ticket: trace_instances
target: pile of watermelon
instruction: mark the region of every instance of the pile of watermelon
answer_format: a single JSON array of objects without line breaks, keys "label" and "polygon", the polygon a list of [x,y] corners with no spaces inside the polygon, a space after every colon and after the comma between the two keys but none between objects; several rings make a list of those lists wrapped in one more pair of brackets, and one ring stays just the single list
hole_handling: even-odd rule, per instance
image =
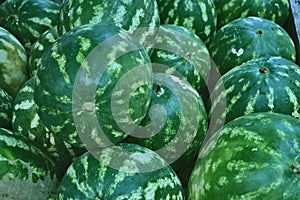
[{"label": "pile of watermelon", "polygon": [[145,199],[149,200],[256,199],[298,199],[300,194],[300,49],[291,5],[289,0],[256,1],[226,0],[109,0],[104,1],[42,0],[2,0],[0,4],[0,199],[53,199],[97,199],[130,200]]}]

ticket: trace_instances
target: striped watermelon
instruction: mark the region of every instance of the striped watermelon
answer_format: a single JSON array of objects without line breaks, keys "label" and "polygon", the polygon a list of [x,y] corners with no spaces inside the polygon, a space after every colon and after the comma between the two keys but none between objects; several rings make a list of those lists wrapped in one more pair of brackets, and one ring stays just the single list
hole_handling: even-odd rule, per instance
[{"label": "striped watermelon", "polygon": [[13,99],[6,91],[1,88],[0,89],[0,127],[2,128],[11,129],[12,127],[12,109]]},{"label": "striped watermelon", "polygon": [[157,152],[160,156],[168,162],[178,174],[183,181],[181,182],[185,185],[187,174],[182,175],[180,171],[194,164],[194,160],[199,152],[200,147],[205,136],[208,126],[208,122],[205,107],[201,98],[197,92],[189,83],[184,80],[174,76],[161,73],[155,73],[153,78],[154,83],[150,107],[149,111],[146,117],[142,122],[143,128],[136,131],[135,134],[126,141],[139,144]]},{"label": "striped watermelon", "polygon": [[300,147],[300,120],[287,115],[275,113],[255,113],[240,117],[228,123],[209,140],[200,152],[199,157],[192,173],[189,184],[189,199],[196,200],[202,200],[247,199],[259,199],[294,200],[299,199],[300,192],[299,189],[300,185],[299,172],[300,163],[299,159]]},{"label": "striped watermelon", "polygon": [[61,178],[72,161],[76,157],[80,155],[87,150],[76,148],[60,139],[54,134],[46,128],[38,115],[37,111],[37,107],[34,101],[34,89],[35,77],[33,76],[22,86],[14,100],[12,112],[12,129],[15,135],[22,135],[46,153],[49,154],[50,158],[55,162],[56,168],[57,177]]},{"label": "striped watermelon", "polygon": [[[120,124],[127,126],[134,124],[139,124],[146,114],[151,96],[152,82],[152,70],[149,57],[146,50],[124,30],[116,26],[112,25],[97,23],[80,26],[67,33],[62,36],[46,51],[41,60],[41,64],[37,71],[34,92],[34,100],[38,107],[38,113],[42,121],[48,129],[57,134],[57,136],[74,145],[81,147],[85,146],[80,139],[86,139],[91,143],[95,142],[97,147],[103,147],[111,144],[110,141],[116,143],[124,139],[128,135],[119,128]],[[99,123],[105,135],[103,136],[99,135],[101,129],[97,129]],[[116,83],[123,81],[127,82],[120,85]],[[113,112],[114,107],[121,110]],[[126,103],[126,99],[131,100]],[[80,132],[83,137],[80,138]],[[109,141],[105,140],[106,136]]]},{"label": "striped watermelon", "polygon": [[[151,55],[151,59],[155,71],[173,75],[177,76],[186,80],[199,92],[203,89],[208,80],[209,75],[210,71],[210,56],[208,50],[205,45],[203,41],[195,34],[186,28],[182,26],[175,25],[171,24],[164,24],[159,26],[159,33],[156,40],[156,44],[153,46],[154,50]],[[171,49],[174,52],[170,52]]]},{"label": "striped watermelon", "polygon": [[1,26],[8,30],[17,37],[19,41],[23,44],[28,51],[30,50],[31,46],[40,35],[47,30],[53,26],[57,25],[59,20],[60,4],[52,0],[6,0],[0,7],[0,26]]},{"label": "striped watermelon", "polygon": [[60,37],[57,26],[53,26],[53,27],[46,31],[42,34],[40,36],[33,44],[30,50],[29,57],[29,64],[28,62],[29,70],[28,68],[30,77],[31,76],[34,76],[36,73],[37,68],[41,61],[41,58],[47,49],[50,48],[53,43]]},{"label": "striped watermelon", "polygon": [[294,44],[291,38],[285,30],[280,26],[269,20],[258,17],[247,17],[234,20],[230,22],[217,31],[217,32],[213,37],[208,45],[208,49],[215,63],[221,74],[224,74],[232,68],[242,63],[251,59],[266,56],[281,56],[292,61],[296,61],[296,53]]},{"label": "striped watermelon", "polygon": [[55,167],[53,162],[40,150],[36,148],[25,139],[17,136],[12,132],[6,129],[0,128],[0,199],[15,199],[30,200],[35,199],[46,200],[49,194],[55,193],[57,186],[57,181],[55,175]]},{"label": "striped watermelon", "polygon": [[217,24],[217,15],[214,4],[212,0],[174,0],[176,1],[170,0],[157,0],[160,14],[161,24],[171,24],[180,25],[188,29],[196,34],[205,42],[215,33]]},{"label": "striped watermelon", "polygon": [[[210,115],[223,107],[227,108],[220,117],[220,121],[224,117],[226,122],[230,121],[240,116],[256,112],[275,112],[290,115],[296,118],[300,119],[300,108],[299,104],[300,100],[300,67],[293,62],[281,57],[264,57],[255,59],[245,62],[241,65],[234,68],[223,75],[212,92],[211,96],[214,96],[215,101],[211,102],[212,104],[209,114]],[[220,92],[220,87],[225,87],[224,91]]]},{"label": "striped watermelon", "polygon": [[5,29],[0,27],[0,87],[4,89],[7,93],[13,97],[15,96],[18,90],[25,82],[29,78],[28,73],[28,60],[25,49],[21,43],[17,40],[15,36]]},{"label": "striped watermelon", "polygon": [[[152,28],[158,27],[160,22],[159,13],[156,0],[109,0],[103,1],[93,0],[87,1],[67,0],[62,1],[62,12],[60,21],[61,21],[60,31],[64,32],[69,31],[74,28],[84,24],[93,23],[100,23],[111,24],[122,28],[132,33],[137,30],[139,37],[138,38],[141,43],[151,43],[155,34],[155,29]],[[140,34],[139,29],[144,28]]]},{"label": "striped watermelon", "polygon": [[260,0],[256,1],[226,0],[214,0],[215,8],[216,6],[217,18],[218,18],[217,23],[219,28],[233,20],[244,17],[251,16],[255,16],[264,18],[273,21],[279,25],[283,26],[287,19],[289,15],[290,11],[290,5],[289,0],[274,0],[270,1]]},{"label": "striped watermelon", "polygon": [[[145,199],[162,199],[179,200],[184,199],[182,186],[177,176],[171,167],[157,154],[147,148],[132,144],[126,144],[124,143],[117,146],[104,148],[102,151],[94,152],[94,156],[89,152],[84,154],[74,161],[60,183],[57,194],[57,199],[62,200],[67,199],[71,200],[84,199],[124,199],[128,200]],[[117,153],[116,148],[120,148],[122,153]],[[162,166],[162,168],[154,170],[157,166]],[[110,164],[117,161],[117,165]],[[119,168],[113,167],[120,164]]]}]

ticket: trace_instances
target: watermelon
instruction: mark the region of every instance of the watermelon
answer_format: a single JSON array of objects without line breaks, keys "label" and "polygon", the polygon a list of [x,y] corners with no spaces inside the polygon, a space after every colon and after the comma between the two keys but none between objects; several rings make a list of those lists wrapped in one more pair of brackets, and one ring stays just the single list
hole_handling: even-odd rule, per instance
[{"label": "watermelon", "polygon": [[[156,152],[172,166],[174,170],[178,173],[183,169],[193,164],[194,159],[197,155],[207,130],[208,124],[206,111],[202,99],[194,88],[186,81],[175,76],[162,73],[155,73],[153,77],[154,84],[150,106],[150,108],[146,117],[142,122],[142,127],[139,127],[129,139],[125,141],[144,146]],[[183,179],[187,177],[179,177]]]},{"label": "watermelon", "polygon": [[0,27],[0,87],[4,89],[7,93],[13,97],[15,96],[18,90],[25,82],[29,78],[28,73],[28,58],[26,54],[25,48],[23,46],[15,36],[5,29]]},{"label": "watermelon", "polygon": [[189,198],[195,200],[209,200],[214,199],[218,200],[229,199],[276,199],[285,200],[298,199],[300,194],[299,187],[300,186],[299,175],[300,131],[300,120],[284,114],[265,112],[261,112],[242,116],[228,123],[216,133],[210,139],[201,150],[199,157],[191,175],[189,185]]},{"label": "watermelon", "polygon": [[[223,75],[212,92],[211,96],[214,96],[214,101],[210,101],[212,105],[209,112],[209,116],[223,107],[227,107],[219,117],[219,122],[224,121],[226,123],[240,116],[258,112],[275,112],[290,115],[296,118],[300,119],[300,108],[299,104],[300,100],[300,89],[299,85],[300,75],[300,67],[293,62],[281,57],[263,57],[259,58],[253,59],[235,67]],[[224,90],[220,91],[220,87],[224,87]]]},{"label": "watermelon", "polygon": [[54,161],[56,168],[57,178],[60,179],[64,174],[69,165],[72,163],[73,158],[77,157],[86,151],[85,149],[81,149],[74,147],[66,142],[65,142],[59,138],[53,133],[47,129],[41,120],[37,112],[37,107],[34,101],[34,89],[35,77],[33,76],[22,86],[14,100],[12,111],[12,129],[15,135],[21,135],[28,139],[32,143],[48,154],[50,158]]},{"label": "watermelon", "polygon": [[217,23],[218,29],[233,20],[244,17],[251,16],[255,16],[264,18],[272,21],[276,23],[281,26],[285,24],[290,12],[290,5],[289,0],[276,0],[268,1],[262,0],[254,1],[226,0],[214,0],[215,8],[216,6],[217,18],[218,18]]},{"label": "watermelon", "polygon": [[26,200],[37,199],[46,200],[49,195],[55,193],[58,183],[55,174],[55,166],[51,159],[39,149],[34,146],[24,138],[16,136],[12,131],[0,127],[0,199],[19,199]]},{"label": "watermelon", "polygon": [[70,199],[125,199],[129,200],[144,199],[166,199],[179,200],[184,199],[182,186],[177,176],[171,167],[156,153],[144,147],[134,144],[130,144],[122,143],[117,146],[104,148],[100,151],[88,152],[84,154],[74,161],[72,165],[68,168],[67,172],[60,183],[57,193],[57,200]]},{"label": "watermelon", "polygon": [[41,60],[41,58],[46,50],[51,47],[52,44],[60,37],[57,26],[53,26],[53,27],[49,29],[42,34],[40,36],[33,44],[30,50],[28,68],[29,66],[29,74],[31,77],[35,75],[39,64],[40,64]]},{"label": "watermelon", "polygon": [[12,109],[13,99],[6,91],[1,88],[0,89],[0,127],[2,128],[11,129],[12,127]]},{"label": "watermelon", "polygon": [[128,126],[140,123],[146,114],[150,102],[152,86],[152,69],[150,63],[151,62],[147,52],[128,32],[121,28],[113,25],[98,23],[92,23],[77,27],[63,35],[43,54],[36,75],[34,91],[34,99],[41,120],[48,129],[56,134],[60,138],[69,143],[78,147],[85,147],[88,142],[89,146],[104,147],[121,141],[128,136],[120,127],[124,124]]},{"label": "watermelon", "polygon": [[156,34],[156,27],[158,27],[160,22],[159,13],[156,0],[110,0],[102,1],[94,0],[88,1],[66,0],[62,1],[62,11],[60,21],[61,26],[60,27],[60,32],[66,32],[78,26],[90,23],[102,23],[114,25],[122,28],[138,35],[137,38],[141,43],[145,43],[150,44]]},{"label": "watermelon", "polygon": [[217,15],[214,4],[212,0],[179,0],[174,1],[170,0],[157,0],[160,14],[161,24],[172,24],[179,25],[183,26],[196,34],[205,42],[215,33],[217,24]]},{"label": "watermelon", "polygon": [[218,30],[214,36],[213,36],[208,45],[208,49],[212,58],[221,74],[224,74],[235,66],[242,64],[242,63],[251,59],[266,56],[281,56],[294,62],[296,59],[296,55],[295,46],[291,38],[288,34],[282,27],[271,21],[260,17],[246,17],[234,20],[228,23]]},{"label": "watermelon", "polygon": [[171,24],[164,24],[160,25],[158,34],[155,45],[153,46],[154,50],[151,55],[151,59],[155,71],[173,75],[177,76],[186,80],[187,80],[200,94],[208,80],[209,75],[210,71],[210,56],[208,50],[205,45],[203,41],[194,33],[187,29],[182,26],[175,25]]},{"label": "watermelon", "polygon": [[47,30],[53,26],[57,25],[59,21],[60,4],[54,1],[50,0],[6,0],[0,7],[0,26],[1,26],[8,30],[14,35],[15,35],[28,51],[30,50],[31,46],[40,35]]}]

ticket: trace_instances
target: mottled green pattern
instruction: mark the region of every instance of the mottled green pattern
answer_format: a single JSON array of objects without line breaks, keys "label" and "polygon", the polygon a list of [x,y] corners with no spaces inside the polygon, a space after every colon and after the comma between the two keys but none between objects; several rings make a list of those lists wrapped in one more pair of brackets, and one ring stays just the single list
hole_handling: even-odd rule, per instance
[{"label": "mottled green pattern", "polygon": [[59,20],[60,5],[56,2],[51,0],[6,0],[0,7],[0,25],[8,30],[17,37],[26,49],[30,50],[30,47],[41,34],[53,26],[57,25]]},{"label": "mottled green pattern", "polygon": [[102,23],[111,24],[122,28],[131,32],[135,31],[139,28],[151,28],[144,31],[138,38],[141,42],[145,42],[145,39],[151,40],[153,35],[155,35],[154,27],[158,27],[160,22],[159,13],[156,0],[112,0],[100,1],[96,0],[88,1],[66,0],[62,2],[62,14],[60,19],[62,27],[62,31],[68,31],[74,28],[84,24],[91,23]]},{"label": "mottled green pattern", "polygon": [[273,21],[279,25],[283,26],[288,18],[290,10],[290,5],[289,0],[256,0],[252,1],[242,0],[214,0],[215,5],[218,18],[217,23],[219,28],[229,22],[233,20],[241,17],[254,16],[261,17]]},{"label": "mottled green pattern", "polygon": [[[125,120],[133,120],[133,123],[139,123],[145,115],[147,111],[150,99],[152,83],[151,84],[152,73],[150,64],[150,59],[146,51],[131,39],[127,32],[116,26],[98,23],[83,25],[64,35],[58,39],[50,49],[46,51],[41,61],[41,65],[37,72],[34,99],[38,107],[38,112],[45,126],[62,138],[67,141],[78,146],[83,146],[76,129],[83,133],[86,137],[90,137],[96,142],[97,146],[107,146],[102,144],[104,139],[97,135],[98,132],[94,126],[99,124],[109,139],[113,142],[117,142],[125,138],[126,134],[117,126],[112,111],[111,101],[113,93],[115,98],[121,98],[121,102],[116,102],[118,107],[127,102],[122,102],[122,98],[129,93],[130,97],[130,102],[129,109],[123,110],[116,115],[129,113],[132,119],[121,118],[123,124],[130,125],[131,122]],[[134,89],[139,83],[129,83],[129,82],[137,79],[144,84],[131,94],[129,90],[124,89]],[[97,124],[94,124],[89,120],[95,111],[98,119]],[[121,87],[115,88],[116,84],[125,79],[128,83],[124,83]],[[111,42],[104,47],[99,44],[106,40]],[[121,80],[125,73],[130,76],[134,76],[126,80],[126,78]],[[76,118],[78,123],[76,128],[73,120],[73,114]],[[117,34],[122,34],[115,39],[107,40]],[[128,52],[129,47],[134,47],[134,51]],[[90,54],[88,62],[84,59]],[[76,78],[78,87],[74,88]],[[104,63],[104,59],[110,62]],[[96,91],[91,90],[94,86]],[[76,102],[73,102],[74,97]]]},{"label": "mottled green pattern", "polygon": [[13,99],[6,91],[1,88],[0,89],[0,127],[2,128],[11,129],[12,125],[11,126],[12,116],[12,109]]},{"label": "mottled green pattern", "polygon": [[[186,48],[190,51],[186,54],[184,58],[180,56],[175,54],[175,52],[169,52],[163,49],[156,48],[151,55],[151,60],[155,67],[154,71],[162,72],[173,75],[177,76],[182,77],[188,81],[196,90],[200,92],[203,88],[208,80],[210,69],[210,56],[208,51],[205,45],[201,39],[196,35],[184,27],[175,25],[166,24],[160,26],[160,30],[162,33],[157,37],[155,46],[159,46],[166,43],[173,46],[174,49],[178,50]],[[169,33],[173,36],[170,38],[168,34],[164,33]],[[169,44],[171,40],[174,44]],[[185,39],[190,37],[190,40]],[[157,63],[160,66],[156,66]]]},{"label": "mottled green pattern", "polygon": [[76,148],[69,144],[65,142],[59,138],[45,127],[39,116],[37,112],[37,107],[34,101],[34,85],[35,81],[33,76],[25,83],[19,91],[14,101],[13,108],[13,113],[12,126],[14,134],[21,135],[25,137],[36,145],[45,152],[47,152],[56,164],[56,169],[58,178],[61,178],[65,172],[67,168],[71,163],[73,158],[78,156],[82,154],[86,150]]},{"label": "mottled green pattern", "polygon": [[30,50],[29,59],[29,70],[28,68],[29,74],[30,76],[34,76],[38,67],[39,64],[40,66],[41,58],[46,50],[51,47],[52,44],[59,38],[59,34],[57,28],[57,26],[53,26],[53,27],[46,31],[35,41]]},{"label": "mottled green pattern", "polygon": [[[113,148],[109,147],[97,152],[96,158],[89,153],[83,155],[74,161],[74,162],[69,168],[66,174],[60,183],[57,194],[58,199],[98,199],[135,200],[139,199],[148,200],[158,200],[162,199],[179,200],[184,199],[182,187],[180,181],[170,166],[167,166],[156,171],[147,172],[143,173],[143,167],[149,168],[149,166],[165,162],[159,155],[144,147],[138,145],[128,144],[120,144],[119,147],[123,150],[133,153],[133,156],[125,159],[123,154],[114,154]],[[118,160],[122,164],[123,162],[123,170],[119,170],[109,167],[112,158]],[[128,168],[133,171],[127,173],[126,168]]]},{"label": "mottled green pattern", "polygon": [[189,183],[189,198],[195,200],[209,200],[213,199],[220,200],[254,199],[295,200],[299,198],[300,193],[299,189],[300,185],[299,178],[299,173],[294,172],[293,167],[299,170],[300,164],[299,160],[300,146],[300,139],[299,135],[300,131],[300,121],[290,116],[276,113],[256,113],[244,116],[232,121],[227,124],[218,132],[214,136],[204,147],[200,154]]},{"label": "mottled green pattern", "polygon": [[[150,107],[150,109],[146,117],[141,124],[145,127],[151,136],[144,138],[140,138],[145,136],[146,132],[139,132],[137,136],[129,138],[128,141],[139,144],[157,152],[163,158],[170,163],[175,171],[180,171],[189,165],[193,165],[192,161],[194,160],[197,155],[206,133],[208,124],[206,111],[201,98],[195,89],[187,82],[174,76],[160,73],[154,73],[154,83]],[[159,120],[165,115],[165,121]],[[159,105],[161,108],[154,108]]]},{"label": "mottled green pattern", "polygon": [[28,63],[27,65],[28,59],[24,48],[14,35],[13,35],[5,29],[0,27],[0,87],[4,89],[7,93],[13,97],[15,96],[18,90],[28,78]]},{"label": "mottled green pattern", "polygon": [[157,0],[160,14],[161,24],[174,24],[183,26],[191,31],[195,33],[205,42],[213,35],[216,30],[217,22],[217,15],[214,4],[212,0]]},{"label": "mottled green pattern", "polygon": [[57,181],[54,175],[54,163],[40,150],[34,147],[23,138],[14,135],[14,133],[5,129],[0,129],[0,195],[0,199],[20,199],[29,200],[33,198],[38,199],[47,199],[48,194],[56,191]]},{"label": "mottled green pattern", "polygon": [[230,22],[217,31],[208,45],[209,50],[212,58],[222,75],[232,68],[240,64],[253,58],[256,58],[264,56],[280,56],[292,61],[296,61],[296,53],[294,44],[291,38],[283,28],[269,20],[258,17],[248,17],[244,18],[240,18]]},{"label": "mottled green pattern", "polygon": [[[225,123],[237,117],[255,112],[273,112],[291,115],[296,118],[300,119],[300,70],[299,66],[292,62],[281,57],[265,57],[263,58],[253,59],[238,66],[226,73],[217,84],[212,93],[213,96],[216,96],[215,101],[211,102],[212,104],[210,111],[210,115],[222,107],[226,107],[219,120],[225,117]],[[219,87],[225,87],[224,91],[220,92]]]}]

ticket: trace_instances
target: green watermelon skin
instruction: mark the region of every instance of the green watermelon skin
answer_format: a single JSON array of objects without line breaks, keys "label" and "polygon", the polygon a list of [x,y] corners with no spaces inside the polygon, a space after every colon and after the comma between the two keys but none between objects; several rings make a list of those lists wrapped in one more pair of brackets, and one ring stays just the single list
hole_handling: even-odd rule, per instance
[{"label": "green watermelon skin", "polygon": [[247,17],[234,20],[230,22],[217,31],[208,44],[208,49],[212,58],[221,74],[222,75],[234,67],[239,65],[248,60],[265,56],[279,56],[295,62],[296,58],[296,53],[295,46],[291,38],[285,30],[280,26],[269,20],[258,17]]},{"label": "green watermelon skin", "polygon": [[[34,100],[38,107],[38,113],[45,126],[64,140],[80,148],[85,146],[82,142],[77,130],[85,135],[92,134],[95,125],[99,124],[108,138],[112,143],[116,143],[128,136],[118,126],[121,122],[127,126],[131,123],[140,123],[146,114],[151,96],[152,84],[152,69],[150,63],[151,62],[146,50],[137,42],[132,39],[127,32],[117,26],[98,23],[96,24],[87,24],[76,28],[60,37],[45,53],[42,58],[41,63],[37,71],[34,92]],[[119,107],[123,101],[124,97],[127,93],[132,96],[130,97],[129,110],[123,110],[115,115],[129,114],[131,119],[113,116],[112,110],[111,99],[120,97],[121,99],[115,107]],[[136,79],[143,85],[133,92],[128,92],[135,87],[137,82],[131,84],[127,83],[121,86],[127,87],[128,90],[125,94],[122,88],[116,89],[115,87],[125,73],[133,75],[129,80]],[[96,55],[90,52],[95,48],[93,52],[97,52],[97,49],[103,42],[117,35],[122,35],[123,38],[119,37],[119,42],[113,41],[102,52],[106,51],[105,55],[110,55],[111,57],[98,58],[99,54]],[[99,71],[98,66],[99,61],[107,58],[110,64],[106,66],[104,72],[98,75]],[[103,140],[100,136],[92,140],[97,142],[97,147],[106,146],[108,143],[103,144]],[[90,53],[96,56],[90,59],[90,67],[84,60]],[[90,117],[94,117],[89,113],[95,113],[98,121],[91,125]],[[93,105],[94,110],[85,109],[86,106]],[[118,53],[122,55],[118,58],[114,57]],[[127,52],[130,47],[135,50]],[[116,118],[120,119],[119,123],[115,121]],[[83,63],[84,68],[80,68]],[[90,89],[95,87],[95,91]],[[101,76],[99,82],[97,79]]]},{"label": "green watermelon skin", "polygon": [[32,143],[48,154],[50,158],[54,161],[56,168],[56,174],[58,179],[62,178],[67,169],[72,162],[74,158],[79,156],[87,150],[83,149],[77,148],[65,142],[59,138],[47,128],[45,126],[41,120],[37,112],[37,107],[34,101],[34,91],[35,77],[31,77],[22,87],[19,91],[13,102],[12,115],[12,130],[15,135],[20,135],[27,139]]},{"label": "green watermelon skin", "polygon": [[1,128],[10,129],[12,128],[12,109],[13,99],[6,91],[1,88],[0,89],[0,126]]},{"label": "green watermelon skin", "polygon": [[[114,147],[107,147],[98,152],[94,152],[94,156],[88,152],[76,159],[70,167],[60,183],[57,193],[57,199],[126,199],[130,200],[141,199],[172,199],[177,200],[184,199],[182,186],[177,176],[171,167],[167,165],[165,167],[152,171],[143,172],[144,168],[150,168],[156,164],[161,165],[165,165],[166,163],[159,155],[148,149],[139,145],[122,143],[118,145],[122,150],[132,154],[129,159],[124,153],[118,154],[114,151]],[[121,165],[123,164],[119,170],[110,166],[112,160],[119,160]]]},{"label": "green watermelon skin", "polygon": [[254,2],[250,1],[243,0],[245,1],[235,0],[214,0],[215,8],[216,6],[217,18],[218,18],[217,23],[218,29],[233,20],[244,17],[251,16],[255,16],[264,18],[272,21],[281,26],[283,26],[288,18],[290,11],[290,5],[289,0],[275,0],[271,1],[259,0]]},{"label": "green watermelon skin", "polygon": [[210,139],[202,149],[191,176],[189,184],[189,198],[194,200],[203,199],[276,199],[276,200],[283,199],[298,199],[300,193],[298,189],[300,184],[299,181],[299,175],[296,171],[299,166],[299,145],[300,121],[288,115],[273,113],[255,113],[240,117],[228,123],[216,133]]},{"label": "green watermelon skin", "polygon": [[0,7],[0,25],[11,32],[24,46],[29,52],[31,46],[40,35],[47,30],[53,26],[57,25],[59,21],[60,4],[54,1],[50,0],[6,0]]},{"label": "green watermelon skin", "polygon": [[57,26],[53,26],[53,27],[49,29],[42,34],[40,36],[33,44],[30,50],[29,58],[28,69],[30,77],[34,76],[36,73],[38,66],[39,64],[40,66],[41,58],[46,51],[46,50],[50,48],[53,43],[60,37]]},{"label": "green watermelon skin", "polygon": [[57,188],[57,180],[55,174],[55,166],[51,159],[39,149],[34,146],[24,138],[14,135],[13,131],[1,128],[0,133],[0,199],[20,199],[29,200],[33,198],[38,199],[47,199],[48,195],[55,192]]},{"label": "green watermelon skin", "polygon": [[215,33],[217,25],[217,15],[214,4],[212,0],[188,0],[190,1],[182,0],[173,1],[169,0],[157,0],[160,14],[161,24],[173,24],[182,26],[188,29],[196,34],[205,42]]},{"label": "green watermelon skin", "polygon": [[[59,31],[64,32],[70,31],[72,29],[85,24],[92,23],[100,23],[111,24],[122,28],[132,33],[136,30],[138,35],[137,39],[142,43],[150,44],[156,34],[156,28],[160,25],[160,20],[158,8],[156,0],[113,0],[101,1],[95,0],[89,1],[63,0],[62,3],[62,11],[60,19],[60,27]],[[140,33],[138,29],[141,29],[142,33]]]},{"label": "green watermelon skin", "polygon": [[[210,70],[210,56],[207,48],[204,43],[197,35],[186,28],[182,26],[175,25],[171,24],[164,24],[159,26],[159,33],[156,40],[157,42],[151,55],[151,59],[155,71],[177,76],[186,80],[200,93],[200,92],[208,81]],[[187,51],[185,56],[177,55],[178,52],[172,52],[165,50],[170,47],[165,47],[165,44],[172,45],[172,49],[178,51],[179,48],[183,51]],[[163,45],[166,49],[162,49]]]},{"label": "green watermelon skin", "polygon": [[7,30],[1,27],[0,28],[0,83],[0,87],[4,89],[7,93],[13,97],[15,96],[18,90],[24,83],[28,78],[28,58],[25,49],[18,39]]},{"label": "green watermelon skin", "polygon": [[[290,115],[300,120],[299,110],[300,92],[299,84],[300,76],[300,67],[293,62],[281,57],[271,57],[264,57],[250,60],[232,69],[223,75],[212,92],[214,99],[211,103],[209,114],[210,117],[214,112],[218,112],[223,107],[227,107],[216,122],[216,123],[224,121],[226,123],[240,116],[260,112],[275,112]],[[220,90],[224,87],[224,91]]]},{"label": "green watermelon skin", "polygon": [[145,132],[140,130],[126,140],[126,142],[135,143],[155,151],[172,166],[182,181],[185,186],[187,181],[185,179],[187,174],[181,174],[182,171],[192,165],[199,152],[200,147],[204,139],[208,126],[207,114],[202,99],[195,89],[186,81],[177,77],[160,73],[154,73],[154,82],[150,108],[145,118],[140,125],[145,128]]}]

